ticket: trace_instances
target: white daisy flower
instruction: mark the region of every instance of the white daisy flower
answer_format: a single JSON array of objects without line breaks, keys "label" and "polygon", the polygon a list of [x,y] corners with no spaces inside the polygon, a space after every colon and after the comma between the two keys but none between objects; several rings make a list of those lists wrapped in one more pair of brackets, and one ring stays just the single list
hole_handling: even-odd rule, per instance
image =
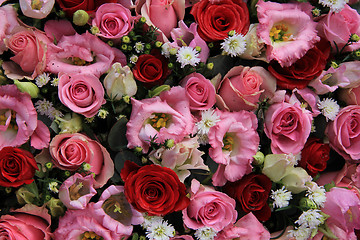
[{"label": "white daisy flower", "polygon": [[270,197],[274,200],[273,205],[274,209],[275,207],[280,208],[287,207],[289,204],[290,199],[292,199],[292,195],[291,192],[287,191],[285,188],[285,186],[284,185],[281,189],[277,189],[276,191],[271,190],[271,193]]},{"label": "white daisy flower", "polygon": [[327,122],[329,120],[332,120],[333,121],[336,117],[340,110],[340,106],[338,105],[336,101],[330,98],[327,98],[321,101],[317,104],[322,113],[326,118]]},{"label": "white daisy flower", "polygon": [[319,3],[326,7],[329,7],[330,9],[330,11],[337,12],[341,11],[344,7],[349,1],[350,0],[319,0]]},{"label": "white daisy flower", "polygon": [[141,225],[144,229],[148,228],[149,227],[155,222],[162,221],[163,219],[162,217],[158,216],[150,216],[145,213],[144,215],[143,213],[144,221]]},{"label": "white daisy flower", "polygon": [[140,42],[136,42],[134,48],[135,46],[135,51],[138,53],[142,52],[144,49],[144,43]]},{"label": "white daisy flower", "polygon": [[176,55],[177,57],[177,63],[178,61],[181,65],[181,68],[183,68],[187,65],[190,65],[195,67],[200,61],[199,54],[199,52],[194,49],[194,48],[186,46],[182,46],[178,51]]},{"label": "white daisy flower", "polygon": [[148,239],[153,240],[167,240],[175,236],[175,230],[173,226],[169,224],[168,223],[168,222],[164,220],[159,220],[161,221],[153,221],[150,226],[147,227],[146,231],[146,235]]},{"label": "white daisy flower", "polygon": [[309,199],[313,201],[317,206],[322,207],[323,207],[325,202],[326,202],[326,191],[324,187],[322,186],[318,186],[315,182],[311,188],[309,186],[306,195]]},{"label": "white daisy flower", "polygon": [[310,228],[310,229],[317,228],[320,224],[324,223],[325,219],[324,215],[322,215],[320,210],[318,209],[311,209],[302,213],[298,219],[298,220],[295,221],[295,223],[303,227]]},{"label": "white daisy flower", "polygon": [[296,239],[297,240],[306,240],[311,236],[312,230],[309,228],[303,227],[299,227],[294,230],[290,230],[289,229],[288,234],[289,232],[288,237],[292,237]]},{"label": "white daisy flower", "polygon": [[215,110],[210,108],[210,109],[202,111],[201,112],[201,120],[195,124],[197,128],[198,133],[201,135],[207,135],[211,127],[215,126],[217,122],[221,121],[220,120],[220,116],[217,115],[215,111]]},{"label": "white daisy flower", "polygon": [[236,33],[232,36],[230,36],[225,39],[224,42],[221,43],[221,48],[226,54],[232,56],[230,57],[234,57],[239,56],[245,52],[246,48],[246,42],[245,37],[241,34],[236,34]]},{"label": "white daisy flower", "polygon": [[197,229],[194,235],[195,235],[196,238],[200,240],[213,240],[217,233],[213,228],[207,227],[202,227],[204,228]]},{"label": "white daisy flower", "polygon": [[133,65],[134,63],[135,65],[138,60],[138,56],[136,55],[132,55],[129,60],[130,60],[130,61]]},{"label": "white daisy flower", "polygon": [[58,193],[59,192],[58,187],[59,183],[58,185],[58,182],[50,182],[48,186],[49,190],[55,193]]},{"label": "white daisy flower", "polygon": [[46,85],[50,80],[49,74],[47,73],[43,73],[39,75],[35,78],[35,82],[38,87],[42,87]]}]

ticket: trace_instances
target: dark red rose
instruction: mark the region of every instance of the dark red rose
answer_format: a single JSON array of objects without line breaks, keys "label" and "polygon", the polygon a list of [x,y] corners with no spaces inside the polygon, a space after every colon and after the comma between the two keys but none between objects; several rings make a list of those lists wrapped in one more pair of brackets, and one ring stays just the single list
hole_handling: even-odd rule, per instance
[{"label": "dark red rose", "polygon": [[327,161],[329,160],[329,155],[330,149],[329,144],[325,144],[320,140],[322,139],[310,137],[307,141],[301,153],[301,159],[299,163],[299,166],[305,169],[308,173],[310,176],[314,177],[320,172],[324,171],[327,165]]},{"label": "dark red rose", "polygon": [[186,188],[184,184],[180,182],[178,177],[174,171],[168,168],[157,165],[148,165],[141,167],[136,164],[126,160],[124,167],[121,172],[121,177],[124,181],[125,195],[130,204],[131,203],[134,208],[140,212],[146,212],[150,215],[165,215],[173,212],[182,210],[188,206],[190,200],[186,196]]},{"label": "dark red rose", "polygon": [[197,30],[201,38],[208,42],[217,41],[225,39],[228,35],[228,31],[234,30],[238,33],[245,35],[248,31],[250,23],[248,9],[246,3],[241,0],[221,0],[217,1],[203,0],[196,3],[192,8],[190,13],[193,15],[198,26]]},{"label": "dark red rose", "polygon": [[319,76],[325,68],[328,59],[330,55],[330,44],[326,41],[320,41],[301,58],[289,67],[281,67],[279,63],[274,60],[270,62],[268,69],[270,73],[275,76],[277,80],[277,84],[280,88],[293,90],[294,88],[301,89],[305,88],[309,83],[312,80]]},{"label": "dark red rose", "polygon": [[35,160],[32,154],[25,150],[19,148],[9,147],[4,147],[0,152],[0,186],[7,187],[18,187],[24,184],[28,184],[32,183],[35,172],[38,168]]},{"label": "dark red rose", "polygon": [[224,187],[225,192],[231,197],[237,200],[238,203],[241,210],[246,213],[252,212],[260,221],[265,221],[269,219],[271,215],[271,210],[267,202],[271,189],[272,183],[270,179],[266,175],[262,174],[256,174],[252,173],[245,176],[238,181],[234,182],[228,182]]},{"label": "dark red rose", "polygon": [[157,85],[161,85],[170,72],[168,68],[168,63],[165,57],[160,54],[156,52],[157,53],[151,54],[146,54],[140,55],[133,70],[134,77],[139,81],[143,82],[146,87],[151,87]]},{"label": "dark red rose", "polygon": [[66,16],[72,17],[73,13],[77,11],[78,10],[84,10],[88,12],[88,13],[92,13],[100,6],[105,3],[115,3],[118,1],[116,0],[56,0],[56,1],[64,12],[68,15]]}]

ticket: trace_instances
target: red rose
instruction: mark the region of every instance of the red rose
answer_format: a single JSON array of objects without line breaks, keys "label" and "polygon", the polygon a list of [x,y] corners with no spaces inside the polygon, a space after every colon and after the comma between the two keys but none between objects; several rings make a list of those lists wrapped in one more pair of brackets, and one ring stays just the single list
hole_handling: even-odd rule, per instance
[{"label": "red rose", "polygon": [[217,41],[225,39],[228,35],[228,31],[234,30],[238,33],[245,35],[248,31],[250,23],[248,9],[246,3],[241,0],[221,0],[217,1],[203,0],[196,3],[192,8],[190,13],[193,15],[198,26],[197,30],[201,38],[208,42]]},{"label": "red rose", "polygon": [[310,137],[307,141],[301,153],[301,159],[299,163],[299,166],[305,169],[308,173],[310,175],[314,177],[316,176],[318,172],[324,171],[327,165],[327,161],[329,160],[329,155],[330,149],[329,144],[324,144],[320,139],[316,138]]},{"label": "red rose", "polygon": [[186,196],[186,188],[184,184],[180,182],[178,177],[174,171],[168,168],[157,165],[148,165],[141,167],[136,164],[126,160],[124,167],[121,172],[121,177],[125,182],[124,186],[127,199],[135,209],[141,212],[146,212],[150,215],[165,215],[172,212],[182,210],[188,206],[190,200]]},{"label": "red rose", "polygon": [[28,184],[32,183],[35,172],[38,168],[35,160],[32,154],[25,150],[19,148],[9,147],[4,147],[0,152],[0,186],[7,187],[18,187],[24,184]]},{"label": "red rose", "polygon": [[277,80],[277,85],[282,88],[287,89],[293,90],[295,88],[302,89],[306,87],[309,83],[312,80],[319,76],[325,68],[328,59],[330,55],[330,44],[325,41],[320,41],[301,58],[289,67],[281,67],[279,63],[274,60],[270,62],[268,69],[271,74],[274,75]]},{"label": "red rose", "polygon": [[231,197],[237,200],[240,205],[241,210],[247,213],[251,212],[261,221],[265,221],[269,219],[271,215],[271,211],[269,206],[267,202],[271,189],[272,183],[270,179],[266,175],[262,174],[256,174],[252,173],[245,176],[238,181],[234,182],[228,182],[224,187],[226,193]]},{"label": "red rose", "polygon": [[115,3],[118,1],[116,0],[56,0],[56,1],[64,12],[69,16],[71,17],[75,11],[79,10],[84,10],[90,13],[93,12],[104,3]]}]

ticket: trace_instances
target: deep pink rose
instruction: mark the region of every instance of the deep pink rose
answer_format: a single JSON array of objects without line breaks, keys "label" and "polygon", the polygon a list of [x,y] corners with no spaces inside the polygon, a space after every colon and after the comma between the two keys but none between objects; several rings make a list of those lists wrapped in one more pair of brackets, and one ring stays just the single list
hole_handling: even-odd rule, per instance
[{"label": "deep pink rose", "polygon": [[2,215],[0,219],[0,239],[18,239],[37,240],[42,239],[46,240],[50,240],[52,236],[50,227],[51,223],[51,216],[47,213],[47,209],[38,207],[34,205],[29,204],[19,209],[13,211],[11,215]]},{"label": "deep pink rose", "polygon": [[216,230],[216,231],[220,231],[229,225],[235,223],[238,214],[235,208],[236,204],[235,200],[224,193],[216,191],[212,188],[201,185],[197,180],[193,179],[191,183],[191,192],[190,203],[187,208],[182,211],[184,223],[187,227],[195,230],[204,227],[210,227]]},{"label": "deep pink rose", "polygon": [[148,99],[138,100],[132,99],[132,111],[130,119],[127,125],[127,130],[126,135],[128,142],[127,148],[142,147],[144,153],[148,151],[151,139],[155,137],[155,142],[161,143],[168,139],[173,139],[176,143],[181,141],[186,136],[193,132],[194,121],[190,111],[189,102],[185,95],[185,89],[181,87],[174,87],[168,91],[162,92],[159,96]]},{"label": "deep pink rose", "polygon": [[57,40],[58,42],[56,46],[54,43],[48,44],[46,70],[56,74],[62,72],[69,74],[77,73],[92,74],[99,77],[104,73],[108,71],[114,62],[120,62],[123,66],[126,65],[126,56],[118,49],[112,48],[107,44],[88,32],[81,35],[77,34],[70,36],[62,36],[62,38]]},{"label": "deep pink rose", "polygon": [[275,103],[269,107],[265,114],[265,132],[267,136],[271,141],[271,149],[273,154],[291,153],[296,154],[300,152],[304,146],[309,135],[311,130],[312,118],[311,112],[300,107],[299,103],[292,104],[285,102],[280,103]]},{"label": "deep pink rose", "polygon": [[118,3],[105,3],[98,8],[95,14],[95,18],[92,21],[92,25],[98,27],[100,32],[96,35],[109,39],[120,40],[121,37],[128,34],[133,28],[134,22],[135,17],[131,16],[131,13],[129,9]]},{"label": "deep pink rose", "polygon": [[104,98],[104,89],[100,81],[96,76],[89,74],[72,74],[74,75],[61,74],[59,78],[58,93],[59,98],[62,103],[73,111],[77,113],[81,114],[88,118],[95,116],[102,105],[106,103],[106,101]]},{"label": "deep pink rose", "polygon": [[1,21],[0,22],[0,54],[4,54],[2,53],[7,50],[4,40],[7,36],[9,36],[14,28],[15,27],[19,25],[19,24],[17,20],[17,14],[14,7],[11,4],[0,7],[0,17]]},{"label": "deep pink rose", "polygon": [[360,160],[360,105],[350,105],[342,109],[341,109],[335,120],[329,123],[324,133],[328,136],[330,143],[330,147],[340,154],[346,160]]},{"label": "deep pink rose", "polygon": [[209,156],[220,165],[213,177],[213,184],[216,186],[223,186],[228,181],[234,182],[242,178],[245,174],[249,174],[252,169],[251,163],[253,159],[252,156],[256,154],[260,139],[258,133],[256,132],[257,126],[257,120],[255,114],[247,111],[231,112],[216,110],[216,114],[220,116],[220,120],[215,126],[211,127],[208,134],[209,142],[211,146],[209,150]]},{"label": "deep pink rose", "polygon": [[101,187],[113,176],[114,170],[114,164],[107,150],[99,143],[80,133],[73,134],[60,134],[55,136],[50,143],[49,149],[54,165],[60,169],[74,171],[78,169],[83,163],[87,163],[91,165],[90,171],[96,175],[95,178],[94,187],[97,188]]},{"label": "deep pink rose", "polygon": [[[339,50],[343,48],[350,38],[351,34],[356,34],[360,35],[360,16],[357,11],[346,4],[343,9],[339,12],[331,12],[329,13],[319,21],[318,26],[319,34],[330,42],[332,46],[333,52],[338,48]],[[360,47],[360,43],[358,42],[349,45],[345,47],[345,51],[352,51],[357,49]]]},{"label": "deep pink rose", "polygon": [[206,110],[212,107],[215,103],[215,89],[212,83],[202,75],[198,73],[191,73],[183,79],[179,84],[186,89],[186,95],[189,99],[190,105],[190,110]]}]

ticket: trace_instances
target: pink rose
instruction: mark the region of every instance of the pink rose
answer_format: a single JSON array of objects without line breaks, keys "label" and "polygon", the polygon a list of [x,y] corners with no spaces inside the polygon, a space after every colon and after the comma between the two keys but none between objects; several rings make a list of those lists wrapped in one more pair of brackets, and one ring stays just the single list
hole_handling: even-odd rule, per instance
[{"label": "pink rose", "polygon": [[104,3],[96,10],[95,17],[92,21],[92,25],[98,27],[100,32],[96,35],[109,39],[120,40],[121,37],[128,34],[132,30],[134,23],[135,17],[131,16],[131,13],[129,9],[118,3]]},{"label": "pink rose", "polygon": [[81,35],[77,34],[70,36],[63,36],[58,41],[57,45],[52,43],[48,45],[46,69],[48,71],[56,74],[62,72],[69,74],[77,73],[92,74],[99,77],[109,69],[114,62],[120,62],[123,66],[126,65],[126,56],[118,49],[112,48],[107,44],[88,32]]},{"label": "pink rose", "polygon": [[211,146],[209,150],[209,155],[219,166],[213,177],[213,184],[216,186],[223,186],[228,181],[234,182],[242,178],[245,174],[249,174],[252,169],[251,163],[253,159],[252,156],[256,154],[260,139],[256,131],[257,127],[257,120],[255,114],[247,111],[231,112],[216,110],[216,114],[220,116],[220,120],[215,126],[211,127],[208,134],[209,142]]},{"label": "pink rose", "polygon": [[183,79],[179,84],[186,89],[186,95],[189,99],[190,105],[190,109],[194,111],[199,110],[206,110],[212,107],[215,103],[215,89],[212,83],[202,75],[198,73],[191,73]]},{"label": "pink rose", "polygon": [[95,178],[94,187],[97,188],[101,187],[113,176],[114,170],[114,164],[107,150],[99,143],[80,133],[76,133],[74,134],[60,134],[55,136],[50,143],[49,149],[54,165],[63,170],[76,171],[83,163],[87,163],[91,165],[90,171],[96,175]]},{"label": "pink rose", "polygon": [[1,21],[0,22],[0,54],[4,54],[2,53],[7,50],[4,40],[7,36],[11,35],[12,30],[17,26],[19,25],[18,21],[17,20],[17,14],[14,7],[9,4],[4,6],[0,7],[0,17]]},{"label": "pink rose", "polygon": [[64,74],[60,74],[59,81],[58,90],[58,94],[59,98],[62,103],[73,111],[77,113],[81,114],[88,118],[95,116],[102,105],[106,103],[104,96],[104,89],[100,81],[96,76],[88,74],[75,74],[71,75]]},{"label": "pink rose", "polygon": [[220,231],[229,225],[235,223],[238,214],[235,209],[236,205],[236,201],[224,193],[216,191],[209,187],[205,187],[198,182],[197,180],[193,179],[191,183],[191,192],[190,203],[187,208],[182,211],[184,223],[187,227],[195,230],[204,227],[210,227],[217,231]]},{"label": "pink rose", "polygon": [[[328,40],[331,44],[334,52],[338,48],[339,50],[343,48],[350,38],[351,34],[356,34],[360,35],[360,16],[357,11],[346,4],[343,9],[339,12],[331,12],[321,19],[318,24],[319,35]],[[349,45],[345,47],[345,51],[352,51],[357,49],[360,47],[360,43],[358,42]]]},{"label": "pink rose", "polygon": [[325,133],[328,137],[330,142],[330,147],[340,154],[346,160],[360,160],[360,105],[350,105],[340,110],[334,121],[330,122],[327,126]]},{"label": "pink rose", "polygon": [[13,52],[15,56],[11,57],[10,59],[17,64],[19,68],[16,73],[33,78],[40,74],[45,70],[46,50],[46,46],[50,41],[47,36],[38,30],[34,29],[19,27],[6,41],[7,47]]},{"label": "pink rose", "polygon": [[[274,89],[276,85],[276,81],[274,77],[262,67],[249,67],[237,66],[229,70],[217,88],[218,95],[217,96],[217,104],[220,109],[226,109],[231,111],[250,110],[255,110],[261,94],[265,91],[267,84],[271,89],[270,85],[274,85]],[[263,82],[266,78],[266,83],[263,84]]]},{"label": "pink rose", "polygon": [[92,197],[97,194],[97,193],[93,186],[94,184],[94,180],[92,175],[83,176],[79,173],[75,173],[75,174],[66,179],[60,187],[59,192],[59,198],[64,205],[69,209],[84,209],[87,205]]},{"label": "pink rose", "polygon": [[311,112],[300,107],[300,104],[297,102],[293,104],[285,102],[280,103],[275,103],[269,107],[265,114],[265,128],[264,130],[267,136],[271,141],[271,147],[272,153],[276,154],[287,153],[291,153],[296,154],[300,152],[304,146],[309,135],[311,130],[312,116]]},{"label": "pink rose", "polygon": [[51,228],[50,230],[51,220],[51,216],[47,213],[47,209],[38,207],[34,205],[29,204],[19,209],[13,211],[11,215],[2,215],[0,219],[0,239],[18,239],[37,240],[41,239],[48,240],[52,239]]},{"label": "pink rose", "polygon": [[161,143],[168,139],[173,139],[176,143],[182,141],[184,137],[192,133],[194,125],[194,121],[190,111],[189,102],[185,95],[185,89],[181,87],[174,87],[168,91],[162,92],[159,97],[152,97],[154,98],[140,100],[132,99],[132,111],[130,119],[127,125],[127,130],[126,135],[128,142],[127,148],[142,147],[145,154],[148,151],[151,139],[155,138],[155,142]]},{"label": "pink rose", "polygon": [[172,1],[166,0],[136,0],[136,9],[137,13],[141,14],[141,16],[145,17],[147,21],[146,23],[150,26],[154,26],[158,28],[163,35],[164,41],[170,37],[170,33],[173,29],[177,27],[178,21],[183,20],[185,13],[185,0],[176,0]]}]

